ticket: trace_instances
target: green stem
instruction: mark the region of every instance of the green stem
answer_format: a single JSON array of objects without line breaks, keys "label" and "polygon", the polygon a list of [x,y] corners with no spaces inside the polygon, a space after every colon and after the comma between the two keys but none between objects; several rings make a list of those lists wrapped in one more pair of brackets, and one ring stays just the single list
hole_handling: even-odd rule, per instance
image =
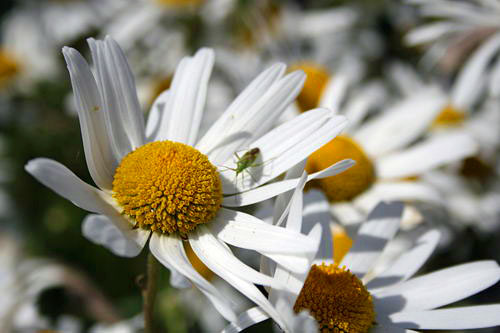
[{"label": "green stem", "polygon": [[157,289],[157,277],[159,269],[159,265],[158,262],[152,254],[148,252],[147,267],[146,285],[143,291],[143,309],[144,315],[145,333],[153,333],[154,331],[153,318],[154,320],[154,306],[156,297]]}]

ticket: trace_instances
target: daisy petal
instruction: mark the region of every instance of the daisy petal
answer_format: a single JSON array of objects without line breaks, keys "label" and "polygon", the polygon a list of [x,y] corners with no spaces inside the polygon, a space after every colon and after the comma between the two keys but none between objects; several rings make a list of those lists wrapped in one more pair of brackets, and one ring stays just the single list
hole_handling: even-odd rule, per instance
[{"label": "daisy petal", "polygon": [[[281,78],[286,68],[284,64],[279,63],[272,66],[263,72],[249,84],[247,88],[241,93],[238,96],[222,115],[210,128],[196,146],[197,149],[206,154],[212,153],[214,158],[210,159],[215,163],[217,159],[215,149],[220,146],[223,137],[220,133],[224,133],[231,127],[232,127],[237,115],[241,117],[241,113],[240,109],[246,110],[268,90],[277,80]],[[224,161],[219,162],[223,163]]]},{"label": "daisy petal", "polygon": [[102,215],[97,215],[91,214],[86,216],[82,224],[82,232],[85,237],[96,244],[104,246],[114,254],[123,257],[135,257],[141,252],[142,248],[138,246],[136,242],[131,241],[123,236],[119,229],[106,217]]},{"label": "daisy petal", "polygon": [[[332,116],[331,110],[323,109],[316,109],[303,114],[271,131],[250,145],[250,147],[257,147],[261,150],[257,161],[262,165],[249,168],[244,172],[250,173],[251,177],[243,177],[230,169],[222,172],[223,190],[225,194],[240,192],[253,188],[265,183],[281,174],[304,159],[339,134],[347,123],[344,116]],[[226,161],[224,165],[234,169],[236,161]]]},{"label": "daisy petal", "polygon": [[218,144],[216,148],[206,154],[214,165],[222,165],[237,151],[248,146],[255,138],[259,138],[270,129],[281,114],[296,97],[299,93],[303,85],[305,78],[305,74],[301,71],[297,71],[291,73],[280,79],[276,82],[256,100],[248,101],[233,113],[234,117],[232,122],[220,133],[224,133],[223,141]]},{"label": "daisy petal", "polygon": [[416,246],[404,253],[385,271],[380,274],[366,285],[370,289],[379,288],[389,284],[394,284],[406,280],[415,274],[431,255],[439,243],[440,235],[439,231],[435,230],[430,230],[416,240]]},{"label": "daisy petal", "polygon": [[147,121],[146,130],[146,136],[148,142],[157,141],[158,136],[162,133],[166,132],[168,129],[161,126],[166,124],[163,122],[163,118],[169,118],[166,106],[171,94],[169,90],[166,90],[159,95],[155,100],[150,110],[149,116]]},{"label": "daisy petal", "polygon": [[492,327],[500,325],[500,304],[495,304],[491,305],[486,305],[461,307],[428,311],[410,312],[401,312],[390,315],[390,319],[394,324],[403,326],[409,328],[420,329],[453,330],[475,329],[482,328]]},{"label": "daisy petal", "polygon": [[486,70],[493,56],[495,56],[500,48],[500,33],[496,33],[481,45],[481,46],[468,61],[460,72],[456,80],[456,83],[451,93],[451,98],[454,105],[463,110],[469,110],[472,106],[481,92],[486,80],[482,79],[482,77],[486,76]]},{"label": "daisy petal", "polygon": [[[408,310],[424,310],[431,309],[449,304],[458,301],[475,294],[489,287],[497,282],[500,278],[500,268],[496,262],[492,261],[479,261],[471,263],[464,264],[441,270],[408,280],[402,283],[373,292],[372,295],[377,296],[375,300],[377,311],[388,314]],[[390,298],[400,298],[401,302],[389,302]]]},{"label": "daisy petal", "polygon": [[89,171],[96,185],[102,189],[111,190],[115,168],[118,166],[119,162],[113,151],[111,144],[111,140],[107,133],[105,125],[104,112],[96,82],[85,59],[75,50],[67,47],[63,47],[63,54],[67,64],[70,75],[76,102],[80,124],[85,156]]},{"label": "daisy petal", "polygon": [[225,242],[232,245],[261,252],[269,252],[287,254],[298,254],[306,252],[314,251],[317,245],[306,236],[296,231],[275,226],[266,223],[251,215],[241,212],[221,208],[216,217],[209,227],[216,237]]},{"label": "daisy petal", "polygon": [[109,36],[105,41],[101,41],[90,38],[88,40],[92,55],[93,60],[96,67],[97,80],[103,103],[106,126],[112,140],[113,149],[116,155],[115,157],[119,160],[131,151],[143,145],[145,141],[144,133],[144,119],[140,108],[136,91],[134,79],[127,62],[120,48]]},{"label": "daisy petal", "polygon": [[[300,180],[300,178],[295,178],[276,182],[271,184],[262,186],[248,191],[230,196],[224,197],[223,206],[230,207],[237,207],[244,206],[263,201],[279,194],[290,190],[296,187]],[[308,176],[307,180],[326,178],[340,173],[346,170],[354,164],[354,161],[346,159],[334,164],[328,168]]]},{"label": "daisy petal", "polygon": [[239,315],[236,321],[232,322],[223,329],[221,333],[236,333],[240,332],[249,327],[256,324],[268,319],[270,317],[263,310],[258,307],[254,307],[247,310]]},{"label": "daisy petal", "polygon": [[114,208],[107,200],[112,200],[108,195],[97,189],[83,182],[67,168],[58,162],[44,158],[37,158],[29,162],[25,167],[26,171],[33,175],[37,180],[77,206],[88,211],[101,214],[106,215],[122,233],[127,238],[134,241],[142,248],[147,240],[150,232],[140,229],[132,229],[133,223],[129,221]]},{"label": "daisy petal", "polygon": [[65,166],[53,160],[45,158],[36,158],[28,162],[25,166],[25,170],[33,176],[44,185],[82,209],[96,213],[101,213],[102,210],[101,206],[103,201],[103,193],[94,187],[87,184],[81,180]]},{"label": "daisy petal", "polygon": [[427,140],[404,151],[379,158],[376,164],[377,172],[380,178],[401,178],[418,175],[425,172],[443,165],[460,160],[466,157],[471,156],[477,152],[478,146],[470,136],[464,133],[458,132],[438,135],[438,136]]},{"label": "daisy petal", "polygon": [[[444,95],[434,88],[430,88],[416,93],[397,104],[385,112],[381,115],[366,123],[353,135],[356,141],[360,143],[366,153],[370,156],[379,156],[406,146],[419,137],[428,127],[445,105],[447,101]],[[391,136],[386,134],[391,132]]]},{"label": "daisy petal", "polygon": [[354,241],[354,245],[345,256],[340,264],[346,266],[352,272],[361,278],[372,268],[376,260],[388,242],[395,234],[398,230],[404,206],[400,202],[388,203],[380,202],[368,217],[366,222],[362,224]]},{"label": "daisy petal", "polygon": [[169,117],[163,117],[161,128],[169,128],[164,132],[160,132],[157,140],[170,140],[183,143],[193,146],[196,140],[205,104],[209,78],[212,71],[214,60],[214,52],[210,49],[201,49],[192,57],[184,58],[174,76],[171,87],[171,95],[165,107]]},{"label": "daisy petal", "polygon": [[222,277],[221,272],[230,272],[239,278],[256,284],[270,286],[276,286],[275,281],[270,277],[254,270],[254,269],[245,264],[235,257],[228,247],[217,239],[206,226],[200,225],[194,230],[190,236],[189,240],[195,254],[199,257],[208,268],[218,275]]},{"label": "daisy petal", "polygon": [[425,183],[416,181],[396,181],[394,182],[381,182],[377,183],[354,200],[354,205],[363,211],[368,212],[380,201],[393,201],[397,200],[402,201],[408,200],[413,201],[421,201],[442,204],[442,198],[437,190]]},{"label": "daisy petal", "polygon": [[451,32],[456,32],[460,29],[463,30],[466,25],[449,22],[436,22],[419,27],[414,29],[408,33],[405,37],[405,42],[409,45],[414,45],[426,43],[430,42],[439,38]]},{"label": "daisy petal", "polygon": [[225,318],[229,321],[236,321],[236,315],[232,310],[233,306],[228,300],[227,297],[222,294],[211,284],[206,280],[193,268],[186,255],[182,244],[182,240],[177,236],[169,235],[169,236],[153,233],[150,243],[150,250],[159,261],[168,268],[171,267],[188,278],[201,292],[203,292],[221,314]]}]

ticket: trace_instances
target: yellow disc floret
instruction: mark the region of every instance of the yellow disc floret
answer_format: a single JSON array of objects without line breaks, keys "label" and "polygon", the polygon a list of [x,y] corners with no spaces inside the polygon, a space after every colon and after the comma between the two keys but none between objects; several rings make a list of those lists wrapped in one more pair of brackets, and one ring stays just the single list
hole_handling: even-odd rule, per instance
[{"label": "yellow disc floret", "polygon": [[306,80],[302,89],[297,99],[297,102],[301,111],[304,112],[318,107],[322,94],[330,78],[328,70],[321,66],[308,62],[303,62],[291,67],[290,71],[297,70],[301,70],[305,72],[306,76]]},{"label": "yellow disc floret", "polygon": [[466,113],[450,104],[447,104],[443,109],[438,115],[431,126],[436,127],[452,127],[461,125],[465,121]]},{"label": "yellow disc floret", "polygon": [[340,267],[336,264],[327,265],[323,264],[321,266],[313,265],[308,275],[294,306],[294,311],[297,313],[305,309],[309,310],[311,314],[318,322],[320,332],[366,333],[372,327],[375,319],[375,315],[372,298],[370,294],[360,280],[348,270]]},{"label": "yellow disc floret", "polygon": [[138,227],[169,234],[178,232],[183,235],[196,228],[198,224],[206,223],[214,218],[222,202],[222,192],[220,179],[217,170],[210,162],[207,157],[192,147],[180,143],[167,141],[149,143],[133,151],[123,158],[115,173],[113,184],[113,196],[122,208],[124,213],[132,218]]},{"label": "yellow disc floret", "polygon": [[6,85],[14,77],[19,73],[20,67],[18,63],[13,56],[4,50],[0,49],[0,88]]},{"label": "yellow disc floret", "polygon": [[313,180],[310,184],[321,189],[331,202],[349,201],[370,187],[375,180],[375,170],[372,162],[366,155],[360,146],[350,138],[345,136],[339,136],[334,139],[309,156],[306,166],[307,173],[314,173],[330,166],[335,163],[345,159],[352,159],[357,163],[347,170],[338,175],[317,180]]}]

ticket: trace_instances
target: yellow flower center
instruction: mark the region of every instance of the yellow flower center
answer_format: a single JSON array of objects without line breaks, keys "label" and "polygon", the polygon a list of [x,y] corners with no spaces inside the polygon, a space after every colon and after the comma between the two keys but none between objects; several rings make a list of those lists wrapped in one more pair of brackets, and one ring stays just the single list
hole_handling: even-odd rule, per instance
[{"label": "yellow flower center", "polygon": [[308,275],[294,306],[294,311],[297,313],[305,309],[309,310],[311,314],[318,322],[320,332],[335,332],[358,333],[365,333],[373,326],[375,315],[372,297],[360,280],[348,270],[335,264],[328,265],[322,264],[321,266],[313,265]]},{"label": "yellow flower center", "polygon": [[206,223],[214,218],[221,205],[222,199],[222,193],[221,182],[217,170],[210,162],[207,157],[194,148],[184,144],[170,141],[163,141],[149,143],[140,147],[123,158],[115,173],[113,184],[113,196],[123,209],[123,213],[131,217],[136,222],[135,226],[167,234],[177,232],[184,235],[196,228],[198,224]]},{"label": "yellow flower center", "polygon": [[19,73],[20,69],[20,65],[11,54],[4,50],[0,49],[0,89],[4,86],[9,83],[9,81]]},{"label": "yellow flower center", "polygon": [[322,94],[330,78],[330,75],[327,69],[323,67],[310,62],[303,62],[290,67],[290,71],[299,70],[303,70],[307,77],[303,87],[297,99],[297,102],[301,111],[304,112],[318,107]]},{"label": "yellow flower center", "polygon": [[154,0],[157,4],[175,7],[176,7],[197,6],[203,3],[204,0]]},{"label": "yellow flower center", "polygon": [[376,179],[375,170],[372,162],[366,155],[360,146],[350,138],[346,136],[339,136],[334,139],[309,156],[306,166],[307,173],[314,173],[330,166],[335,163],[348,158],[353,159],[356,163],[355,165],[338,175],[317,180],[310,181],[310,186],[314,186],[320,188],[325,194],[331,202],[347,201],[352,199],[363,192],[371,186]]},{"label": "yellow flower center", "polygon": [[438,115],[434,121],[431,127],[453,127],[461,125],[464,121],[466,117],[466,113],[456,108],[452,105],[448,103]]}]

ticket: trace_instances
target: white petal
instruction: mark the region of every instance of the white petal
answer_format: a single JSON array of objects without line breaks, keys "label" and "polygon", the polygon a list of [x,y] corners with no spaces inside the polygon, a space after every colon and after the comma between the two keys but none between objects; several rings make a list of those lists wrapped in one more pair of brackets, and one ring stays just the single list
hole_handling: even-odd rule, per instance
[{"label": "white petal", "polygon": [[[358,210],[355,205],[351,202],[340,202],[338,203],[333,203],[331,206],[331,212],[333,216],[337,222],[344,226],[355,225],[361,223],[365,219],[366,215],[364,212]],[[370,199],[369,206],[365,211],[367,213],[380,201],[377,197],[375,201]]]},{"label": "white petal", "polygon": [[237,151],[244,148],[249,148],[249,144],[259,138],[270,129],[281,114],[296,97],[299,93],[305,79],[305,74],[301,71],[297,71],[287,75],[276,82],[264,93],[257,100],[248,101],[233,112],[232,122],[220,132],[224,134],[216,147],[209,152],[201,151],[207,154],[212,163],[216,165],[222,165]]},{"label": "white petal", "polygon": [[404,208],[403,204],[398,202],[390,203],[381,202],[369,215],[366,222],[362,224],[354,241],[353,246],[341,261],[341,265],[345,265],[350,271],[362,278],[373,266],[376,260],[386,245],[389,240],[393,238],[399,227],[402,213]]},{"label": "white petal", "polygon": [[468,110],[476,101],[480,94],[485,83],[485,80],[487,67],[493,56],[495,56],[500,48],[500,33],[496,33],[481,45],[481,46],[467,62],[459,73],[456,83],[451,93],[452,102],[457,107],[463,110]]},{"label": "white petal", "polygon": [[75,50],[70,48],[64,47],[63,52],[71,78],[80,124],[85,155],[86,160],[89,171],[96,185],[102,189],[111,190],[115,169],[118,165],[119,161],[113,151],[111,144],[111,140],[105,126],[105,119],[103,106],[101,102],[96,82],[87,63],[81,55]]},{"label": "white petal", "polygon": [[133,229],[133,223],[129,221],[108,202],[114,200],[106,194],[82,181],[68,169],[60,163],[49,159],[41,158],[37,158],[29,162],[25,167],[26,171],[33,175],[35,178],[58,194],[69,200],[78,207],[88,211],[105,215],[109,218],[122,233],[127,238],[134,241],[142,248],[147,240],[150,232],[140,229]]},{"label": "white petal", "polygon": [[465,24],[458,24],[454,22],[434,22],[436,23],[427,24],[414,29],[409,32],[405,37],[405,42],[409,45],[413,45],[427,43],[435,40],[451,32],[455,33],[465,28]]},{"label": "white petal", "polygon": [[236,321],[232,322],[223,329],[221,333],[237,333],[242,331],[247,328],[263,321],[269,319],[269,315],[266,314],[263,310],[258,307],[253,307],[242,313],[238,317]]},{"label": "white petal", "polygon": [[142,248],[135,242],[131,241],[125,237],[123,235],[117,227],[106,217],[102,215],[97,215],[91,214],[86,216],[82,224],[82,232],[85,237],[96,244],[104,246],[114,254],[123,257],[135,257],[141,252]]},{"label": "white petal", "polygon": [[99,88],[105,113],[107,130],[111,135],[113,142],[113,148],[117,155],[118,161],[129,152],[143,145],[145,141],[144,119],[139,104],[133,75],[122,51],[115,41],[108,37],[105,41],[101,41],[90,38],[88,41],[96,68]]},{"label": "white petal", "polygon": [[256,271],[238,259],[234,255],[227,246],[219,241],[206,226],[198,226],[190,235],[189,241],[194,252],[210,270],[222,277],[221,272],[230,272],[239,278],[257,284],[269,286],[276,286],[275,281],[270,277],[261,273]]},{"label": "white petal", "polygon": [[166,106],[168,117],[163,117],[161,128],[168,128],[168,130],[159,134],[158,140],[170,140],[183,143],[193,146],[196,140],[205,104],[209,78],[212,71],[214,60],[214,52],[210,49],[202,49],[196,53],[194,57],[188,57],[183,59],[174,76],[170,90],[171,94]]},{"label": "white petal", "polygon": [[404,151],[379,158],[376,162],[376,170],[380,178],[403,178],[409,176],[416,176],[429,170],[471,156],[477,152],[478,147],[474,140],[469,135],[459,132],[452,132],[439,135],[416,145]]},{"label": "white petal", "polygon": [[44,185],[48,187],[61,196],[70,201],[77,206],[85,210],[96,213],[101,213],[101,205],[104,201],[102,197],[104,193],[94,187],[87,184],[81,180],[63,165],[56,161],[44,158],[36,158],[28,162],[25,166],[25,170],[33,176]]},{"label": "white petal", "polygon": [[322,94],[318,106],[322,107],[327,108],[336,112],[340,109],[340,106],[343,101],[346,94],[349,83],[348,78],[344,75],[340,73],[337,75],[335,75],[329,79],[324,89]]},{"label": "white petal", "polygon": [[390,315],[390,319],[394,324],[410,328],[418,329],[457,330],[493,327],[500,325],[500,304],[488,305],[461,307],[428,311],[410,312],[401,312]]},{"label": "white petal", "polygon": [[[166,133],[168,130],[165,125],[168,124],[163,122],[163,118],[169,118],[166,106],[171,95],[170,90],[166,90],[159,95],[155,100],[150,110],[149,116],[147,121],[146,130],[146,136],[148,142],[157,141],[160,133]],[[166,127],[161,127],[163,125]]]},{"label": "white petal", "polygon": [[226,297],[219,292],[215,287],[206,280],[193,268],[186,255],[182,244],[182,240],[177,236],[169,235],[169,236],[153,233],[150,243],[150,249],[154,256],[164,265],[168,268],[172,267],[177,271],[185,276],[199,289],[203,292],[221,314],[225,318],[230,321],[236,320],[236,314],[232,311],[233,304],[229,303]]},{"label": "white petal", "polygon": [[[471,263],[464,264],[445,269],[414,278],[402,283],[373,292],[372,295],[376,296],[375,302],[377,310],[382,313],[391,313],[409,310],[424,310],[431,309],[449,304],[458,301],[475,294],[489,287],[497,282],[500,278],[500,269],[497,263],[493,261],[480,261]],[[390,302],[391,299],[400,299],[400,302]]]},{"label": "white petal", "polygon": [[439,243],[440,235],[439,231],[435,230],[430,230],[418,238],[414,247],[410,250],[402,254],[387,270],[376,276],[377,277],[365,285],[370,289],[379,288],[387,285],[391,285],[406,280],[415,274],[431,255]]},{"label": "white petal", "polygon": [[445,105],[447,101],[444,95],[434,88],[429,88],[422,91],[416,92],[411,96],[400,102],[373,119],[369,121],[355,133],[354,138],[358,141],[369,156],[379,156],[395,150],[404,147],[419,137],[429,126]]},{"label": "white petal", "polygon": [[385,100],[387,94],[382,83],[376,82],[378,83],[372,83],[355,92],[356,98],[350,99],[345,103],[347,103],[343,111],[343,115],[348,119],[348,126],[347,130],[349,132],[358,127],[369,111],[380,106]]},{"label": "white petal", "polygon": [[[190,243],[195,253],[207,266],[211,270],[229,283],[241,293],[261,307],[267,313],[280,325],[283,325],[280,317],[274,308],[266,298],[254,284],[248,281],[250,277],[250,280],[267,280],[267,278],[261,278],[265,275],[244,268],[239,264],[231,265],[235,258],[228,248],[224,247],[212,236],[215,241],[210,243],[205,241],[201,241],[200,235],[209,235],[210,231],[202,226],[198,226],[195,232],[196,239],[190,238]],[[250,273],[250,276],[245,276],[242,278],[237,275],[245,275],[240,271],[233,271],[234,268],[238,269],[242,268],[247,274]],[[265,284],[272,284],[276,286],[275,282]],[[225,260],[230,260],[231,263],[225,262]],[[271,282],[269,281],[260,281],[263,282]],[[206,229],[201,231],[199,229]],[[212,252],[214,249],[216,252]]]},{"label": "white petal", "polygon": [[[196,147],[197,149],[206,154],[211,153],[215,155],[214,150],[219,146],[224,138],[220,133],[225,133],[231,127],[236,120],[236,116],[241,117],[240,109],[249,109],[250,105],[260,98],[277,80],[281,78],[286,68],[284,64],[275,64],[263,72],[249,84],[247,88],[235,99],[220,118],[216,121],[199,142]],[[214,157],[213,161],[217,159]]]},{"label": "white petal", "polygon": [[393,201],[397,200],[402,201],[420,201],[440,204],[444,203],[438,191],[431,186],[422,182],[414,181],[395,181],[393,182],[379,182],[375,184],[368,190],[353,200],[355,205],[355,206],[368,213],[378,202],[383,200],[388,201]]},{"label": "white petal", "polygon": [[209,227],[216,237],[225,242],[238,247],[255,250],[261,252],[269,252],[285,254],[289,254],[293,253],[297,254],[314,251],[317,245],[305,235],[290,229],[270,225],[248,214],[223,208],[221,208],[218,213],[214,221],[210,223]]},{"label": "white petal", "polygon": [[[225,194],[240,192],[256,187],[276,177],[306,158],[315,151],[338,135],[346,125],[346,119],[342,116],[333,116],[330,110],[322,109],[309,111],[278,127],[251,144],[250,147],[256,147],[260,149],[260,153],[256,162],[260,166],[250,167],[240,175],[230,169],[222,172],[223,190]],[[224,166],[234,169],[237,159],[231,162],[226,161]],[[242,177],[246,172],[250,173],[250,177]]]},{"label": "white petal", "polygon": [[[223,206],[230,207],[237,207],[249,205],[258,202],[262,201],[275,196],[279,194],[290,190],[296,187],[300,180],[300,178],[291,179],[280,181],[253,189],[246,192],[240,193],[230,196],[224,197]],[[354,165],[354,161],[350,160],[342,160],[325,169],[313,174],[309,175],[307,180],[326,178],[340,173],[344,171],[353,165]]]}]

